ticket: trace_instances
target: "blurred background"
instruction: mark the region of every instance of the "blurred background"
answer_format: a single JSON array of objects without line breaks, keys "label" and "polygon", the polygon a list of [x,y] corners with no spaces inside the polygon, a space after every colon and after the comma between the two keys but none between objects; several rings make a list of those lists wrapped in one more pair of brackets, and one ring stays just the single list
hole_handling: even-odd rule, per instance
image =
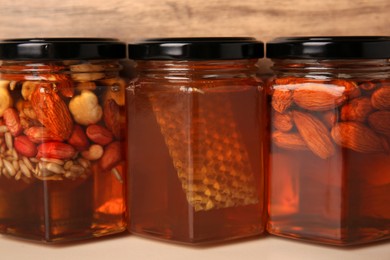
[{"label": "blurred background", "polygon": [[64,0],[0,0],[0,39],[20,37],[114,37],[128,42],[150,37],[205,36],[252,36],[264,41],[281,36],[334,35],[390,35],[390,0],[241,0]]},{"label": "blurred background", "polygon": [[56,36],[67,37],[74,36],[113,37],[128,41],[151,37],[194,36],[252,36],[262,40],[269,40],[277,36],[336,35],[390,35],[390,0],[384,0],[236,0],[61,0],[0,0],[0,38],[27,37],[52,37]]}]

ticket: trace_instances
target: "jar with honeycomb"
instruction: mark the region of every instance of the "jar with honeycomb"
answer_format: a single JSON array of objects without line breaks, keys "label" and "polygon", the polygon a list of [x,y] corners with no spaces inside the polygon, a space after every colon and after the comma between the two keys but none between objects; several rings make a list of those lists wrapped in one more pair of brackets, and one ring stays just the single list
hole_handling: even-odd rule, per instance
[{"label": "jar with honeycomb", "polygon": [[390,238],[390,156],[389,152],[390,128],[390,37],[300,37],[296,38],[279,38],[267,44],[267,56],[273,60],[275,76],[269,83],[267,88],[271,145],[270,149],[269,176],[269,212],[268,231],[273,234],[292,238],[337,245],[355,245]]},{"label": "jar with honeycomb", "polygon": [[137,234],[184,243],[196,244],[227,240],[262,234],[264,227],[264,215],[263,144],[262,135],[264,126],[261,114],[263,110],[263,89],[261,81],[256,77],[258,60],[263,54],[263,44],[252,38],[169,38],[167,39],[153,39],[129,45],[129,58],[136,60],[138,75],[127,91],[129,140],[128,155],[130,177],[129,188],[130,231]]},{"label": "jar with honeycomb", "polygon": [[114,39],[72,38],[50,38],[46,39],[17,39],[0,41],[0,229],[0,233],[30,239],[48,242],[67,241],[106,235],[126,230],[124,193],[125,181],[124,129],[125,125],[125,89],[127,80],[121,76],[121,60],[126,58],[126,45]]}]

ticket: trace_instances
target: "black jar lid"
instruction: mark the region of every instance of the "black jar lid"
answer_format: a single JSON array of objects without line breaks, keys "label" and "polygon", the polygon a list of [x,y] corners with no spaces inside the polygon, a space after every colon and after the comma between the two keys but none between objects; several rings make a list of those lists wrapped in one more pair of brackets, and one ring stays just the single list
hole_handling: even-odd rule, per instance
[{"label": "black jar lid", "polygon": [[390,37],[382,36],[353,36],[349,37],[295,37],[277,38],[272,41],[267,43],[266,48],[266,56],[269,58],[286,59],[290,58],[303,59],[310,59],[314,58],[325,59],[383,59],[390,58]]},{"label": "black jar lid", "polygon": [[109,38],[26,38],[24,39],[8,39],[0,41],[0,60],[59,60],[82,59],[121,59],[126,58],[126,44],[115,39]]},{"label": "black jar lid", "polygon": [[128,50],[129,52],[129,58],[137,60],[220,60],[243,59],[249,59],[260,58],[264,56],[264,44],[254,38],[248,37],[206,37],[202,38],[162,38],[148,39],[138,43],[133,44],[129,44]]}]

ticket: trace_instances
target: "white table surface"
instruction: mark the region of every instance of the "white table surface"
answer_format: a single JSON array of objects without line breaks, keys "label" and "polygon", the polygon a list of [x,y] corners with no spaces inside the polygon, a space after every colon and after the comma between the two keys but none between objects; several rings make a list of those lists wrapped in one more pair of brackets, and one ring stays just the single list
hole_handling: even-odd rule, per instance
[{"label": "white table surface", "polygon": [[249,259],[264,260],[329,260],[390,260],[390,241],[377,243],[364,246],[343,248],[324,246],[269,236],[202,247],[195,247],[185,246],[147,239],[131,235],[120,235],[118,236],[62,245],[49,245],[23,241],[4,236],[0,236],[0,259],[3,260],[35,259],[44,260],[48,259],[52,260],[99,259],[107,259],[114,260],[127,259],[131,260],[135,259],[172,260],[205,260],[232,259],[245,260]]}]

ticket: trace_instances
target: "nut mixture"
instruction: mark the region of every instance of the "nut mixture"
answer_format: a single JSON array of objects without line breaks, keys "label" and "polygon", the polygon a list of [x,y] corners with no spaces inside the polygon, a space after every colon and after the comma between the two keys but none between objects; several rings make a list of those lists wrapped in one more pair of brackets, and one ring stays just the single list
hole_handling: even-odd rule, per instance
[{"label": "nut mixture", "polygon": [[105,73],[107,68],[104,64],[81,63],[73,62],[70,66],[71,74],[37,74],[32,81],[25,75],[4,74],[0,84],[0,178],[22,180],[28,183],[33,179],[58,181],[67,179],[74,180],[80,178],[85,178],[92,172],[111,171],[118,181],[123,182],[121,174],[115,167],[122,161],[122,134],[124,123],[124,94],[126,82],[122,78]]},{"label": "nut mixture", "polygon": [[361,153],[381,153],[389,151],[390,125],[390,82],[385,80],[365,81],[341,80],[342,79],[324,81],[306,78],[287,77],[274,79],[271,86],[272,126],[272,142],[278,147],[289,150],[309,150],[318,157],[325,159],[332,157],[339,146]]}]

